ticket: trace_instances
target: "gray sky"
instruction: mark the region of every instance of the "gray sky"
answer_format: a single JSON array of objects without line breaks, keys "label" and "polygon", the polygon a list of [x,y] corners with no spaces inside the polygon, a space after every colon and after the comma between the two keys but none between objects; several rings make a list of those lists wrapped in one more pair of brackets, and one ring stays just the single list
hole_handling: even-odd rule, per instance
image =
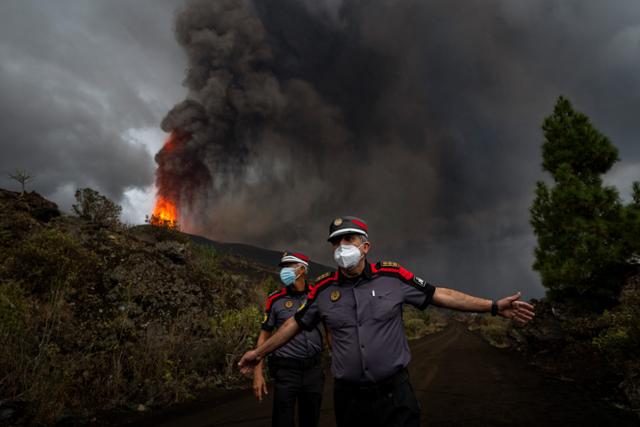
[{"label": "gray sky", "polygon": [[[336,214],[357,214],[370,221],[375,256],[400,261],[430,280],[470,292],[495,297],[518,288],[535,298],[543,295],[537,276],[530,268],[535,241],[527,221],[535,181],[544,178],[540,170],[541,121],[562,93],[618,146],[622,160],[606,178],[627,198],[632,180],[640,180],[640,121],[640,3],[636,1],[561,0],[551,1],[478,0],[427,2],[404,0],[353,1],[346,10],[342,1],[301,1],[305,11],[296,10],[288,0],[272,0],[254,11],[265,27],[267,44],[277,57],[271,68],[283,88],[291,76],[306,81],[310,89],[304,93],[326,112],[319,127],[328,123],[345,130],[345,144],[364,156],[358,166],[362,172],[326,177],[326,169],[303,166],[311,173],[303,188],[277,186],[278,180],[260,178],[265,164],[299,155],[284,142],[274,149],[273,140],[252,146],[263,160],[251,157],[240,188],[209,201],[191,230],[222,240],[247,242],[278,249],[296,244],[327,264],[331,253],[318,239]],[[0,5],[0,127],[2,131],[0,172],[23,168],[37,175],[32,187],[68,210],[76,188],[90,185],[122,203],[126,222],[140,223],[153,206],[155,155],[166,135],[158,126],[169,110],[188,95],[182,84],[188,64],[185,52],[174,39],[174,16],[183,1],[50,1],[4,0]],[[319,142],[301,146],[315,163],[332,162],[335,153]],[[282,232],[277,222],[311,224],[291,235]],[[345,193],[340,208],[326,207],[335,192]],[[370,99],[355,109],[352,100]],[[0,186],[17,188],[3,177]],[[348,196],[357,187],[364,195]],[[325,121],[337,111],[340,119]],[[260,189],[261,197],[246,199]],[[258,219],[255,215],[256,206],[263,207]],[[301,129],[287,129],[288,137]],[[387,164],[391,152],[397,162]],[[296,203],[304,204],[296,217]]]}]

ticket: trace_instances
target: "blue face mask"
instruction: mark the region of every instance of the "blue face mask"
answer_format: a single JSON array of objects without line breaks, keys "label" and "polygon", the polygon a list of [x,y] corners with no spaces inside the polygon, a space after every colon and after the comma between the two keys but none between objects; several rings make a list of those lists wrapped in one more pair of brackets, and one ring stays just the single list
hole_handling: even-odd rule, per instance
[{"label": "blue face mask", "polygon": [[294,283],[298,276],[296,276],[295,271],[295,269],[290,267],[285,267],[281,269],[280,274],[280,278],[283,284],[287,285],[287,286],[292,284],[293,283]]}]

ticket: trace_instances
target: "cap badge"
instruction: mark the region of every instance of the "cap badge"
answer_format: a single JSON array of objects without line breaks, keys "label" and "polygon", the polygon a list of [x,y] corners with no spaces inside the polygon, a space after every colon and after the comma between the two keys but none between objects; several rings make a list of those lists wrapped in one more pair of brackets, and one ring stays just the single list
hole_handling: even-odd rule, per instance
[{"label": "cap badge", "polygon": [[330,300],[333,302],[335,302],[340,299],[341,295],[340,291],[336,290],[335,290],[331,292],[330,296]]},{"label": "cap badge", "polygon": [[343,222],[342,218],[336,218],[333,223],[334,226],[340,226]]},{"label": "cap badge", "polygon": [[285,305],[284,303],[285,308],[289,309],[293,307],[293,301],[289,300],[285,302]]}]

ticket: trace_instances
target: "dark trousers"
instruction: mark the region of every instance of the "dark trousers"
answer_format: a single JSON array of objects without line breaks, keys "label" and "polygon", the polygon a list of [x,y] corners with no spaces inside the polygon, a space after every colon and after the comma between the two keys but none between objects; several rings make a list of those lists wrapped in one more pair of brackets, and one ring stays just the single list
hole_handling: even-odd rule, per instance
[{"label": "dark trousers", "polygon": [[350,384],[339,380],[335,380],[334,391],[334,403],[337,427],[352,427],[356,426],[377,427],[420,427],[420,412],[419,405],[408,377],[408,373],[404,369],[388,380],[378,384],[366,385]]},{"label": "dark trousers", "polygon": [[319,362],[317,365],[309,368],[270,366],[270,372],[274,380],[273,410],[272,421],[273,427],[294,427],[295,404],[298,403],[298,427],[318,427],[324,380],[324,374]]}]

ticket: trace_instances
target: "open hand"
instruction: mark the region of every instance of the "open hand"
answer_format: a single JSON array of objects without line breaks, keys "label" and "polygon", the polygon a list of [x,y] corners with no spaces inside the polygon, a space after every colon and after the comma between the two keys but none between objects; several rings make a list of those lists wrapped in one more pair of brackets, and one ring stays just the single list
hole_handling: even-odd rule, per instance
[{"label": "open hand", "polygon": [[253,386],[253,391],[256,398],[260,403],[263,399],[263,395],[268,395],[268,390],[266,382],[262,373],[254,375]]},{"label": "open hand", "polygon": [[525,325],[535,317],[534,306],[524,301],[520,301],[521,291],[516,294],[497,301],[498,309],[498,314],[503,317],[514,320],[518,325]]},{"label": "open hand", "polygon": [[254,350],[250,350],[243,355],[241,359],[238,363],[238,366],[242,374],[247,375],[247,376],[251,374],[258,363],[260,359],[257,352]]}]

